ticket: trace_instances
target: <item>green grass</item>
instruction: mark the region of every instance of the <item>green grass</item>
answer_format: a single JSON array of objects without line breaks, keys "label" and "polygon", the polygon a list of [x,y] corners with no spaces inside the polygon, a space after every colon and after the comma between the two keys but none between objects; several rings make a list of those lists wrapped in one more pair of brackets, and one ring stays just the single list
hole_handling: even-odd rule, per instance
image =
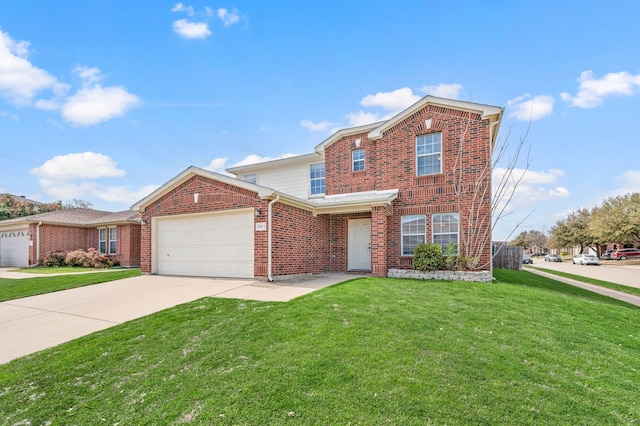
[{"label": "green grass", "polygon": [[77,273],[100,272],[112,271],[117,269],[111,269],[107,270],[103,269],[90,269],[82,267],[70,267],[42,267],[22,268],[9,271],[12,272],[16,272],[32,274],[47,275],[65,273]]},{"label": "green grass", "polygon": [[0,278],[0,302],[19,298],[79,287],[126,278],[140,275],[140,269],[127,269],[123,270],[104,272],[95,272],[80,274],[14,279],[4,279]]},{"label": "green grass", "polygon": [[542,271],[551,274],[571,279],[577,281],[595,285],[630,294],[640,296],[640,288],[632,287],[623,285],[600,280],[572,274],[540,267],[532,266],[528,266],[526,267]]},{"label": "green grass", "polygon": [[0,424],[76,424],[329,425],[459,425],[533,424],[590,425],[634,424],[640,421],[640,373],[638,369],[640,308],[527,272],[496,270],[497,281],[491,284],[364,278],[333,286],[286,303],[275,303],[206,298],[127,323],[0,366]]}]

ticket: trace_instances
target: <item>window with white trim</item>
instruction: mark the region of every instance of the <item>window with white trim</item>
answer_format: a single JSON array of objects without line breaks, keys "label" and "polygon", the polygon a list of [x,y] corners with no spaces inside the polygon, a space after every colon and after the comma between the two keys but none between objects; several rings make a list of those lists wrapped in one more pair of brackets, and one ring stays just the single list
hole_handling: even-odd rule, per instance
[{"label": "window with white trim", "polygon": [[113,255],[117,254],[117,228],[115,227],[106,228],[108,229],[109,246],[108,244],[109,250],[108,255]]},{"label": "window with white trim", "polygon": [[310,191],[311,195],[319,195],[324,194],[325,190],[325,164],[323,163],[310,164]]},{"label": "window with white trim", "polygon": [[101,253],[106,254],[107,252],[107,229],[105,228],[101,228],[99,229],[98,230],[98,240],[99,244],[98,245],[98,249]]},{"label": "window with white trim", "polygon": [[444,252],[445,247],[451,242],[459,243],[459,213],[447,213],[443,214],[434,214],[432,218],[432,239],[433,243],[440,244],[442,247]]},{"label": "window with white trim", "polygon": [[421,135],[416,137],[416,154],[417,176],[433,175],[442,173],[442,163],[441,159],[442,149],[442,133],[430,133],[432,134]]},{"label": "window with white trim", "polygon": [[426,215],[407,215],[401,217],[401,248],[403,256],[413,256],[415,248],[417,245],[426,243]]},{"label": "window with white trim", "polygon": [[252,172],[254,173],[247,173],[243,175],[243,180],[249,183],[256,184],[257,184],[257,180],[258,176],[257,172]]},{"label": "window with white trim", "polygon": [[358,149],[353,151],[352,152],[352,169],[355,173],[355,171],[360,171],[365,169],[365,150],[363,149]]}]

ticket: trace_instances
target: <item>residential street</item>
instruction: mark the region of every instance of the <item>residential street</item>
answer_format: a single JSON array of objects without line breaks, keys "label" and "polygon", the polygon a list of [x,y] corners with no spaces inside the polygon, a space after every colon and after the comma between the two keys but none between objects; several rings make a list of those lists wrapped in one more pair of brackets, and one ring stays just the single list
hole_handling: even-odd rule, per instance
[{"label": "residential street", "polygon": [[640,265],[627,265],[618,261],[605,261],[605,264],[598,266],[573,264],[571,260],[562,262],[545,262],[543,257],[535,257],[533,266],[553,270],[579,275],[586,277],[628,286],[640,288]]}]

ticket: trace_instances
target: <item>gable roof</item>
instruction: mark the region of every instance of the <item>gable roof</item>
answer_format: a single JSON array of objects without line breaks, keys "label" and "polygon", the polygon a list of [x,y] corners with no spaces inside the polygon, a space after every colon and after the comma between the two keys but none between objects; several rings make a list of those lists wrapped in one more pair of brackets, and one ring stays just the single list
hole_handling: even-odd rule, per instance
[{"label": "gable roof", "polygon": [[0,221],[0,226],[43,222],[41,223],[70,226],[89,227],[104,225],[113,225],[123,223],[140,223],[140,218],[138,213],[127,210],[119,212],[110,212],[90,209],[78,208],[71,208],[54,211]]},{"label": "gable roof", "polygon": [[372,191],[357,193],[333,195],[303,199],[263,186],[247,182],[237,178],[224,175],[197,167],[191,166],[146,197],[134,204],[131,209],[141,212],[145,211],[146,207],[170,192],[194,176],[201,176],[257,193],[258,197],[272,200],[277,198],[282,203],[310,211],[314,214],[325,214],[329,213],[366,211],[373,206],[389,204],[398,196],[398,190]]},{"label": "gable roof", "polygon": [[493,123],[498,123],[491,130],[491,141],[494,145],[498,132],[500,123],[504,109],[499,107],[465,101],[455,100],[431,96],[425,96],[414,104],[387,120],[366,125],[343,129],[336,132],[315,147],[316,152],[321,153],[328,147],[342,138],[346,136],[367,132],[367,137],[372,140],[380,139],[385,131],[391,128],[427,105],[433,105],[445,107],[451,109],[480,114],[483,119],[488,119]]},{"label": "gable roof", "polygon": [[482,119],[487,119],[498,124],[491,135],[491,140],[493,144],[497,135],[499,125],[504,109],[500,107],[493,106],[443,98],[432,96],[426,96],[414,104],[397,114],[389,120],[385,121],[368,133],[368,137],[373,140],[380,139],[384,131],[389,129],[404,120],[411,115],[428,105],[434,105],[462,111],[480,114]]},{"label": "gable roof", "polygon": [[146,197],[131,206],[131,209],[137,211],[144,211],[147,206],[179,186],[194,176],[202,176],[244,189],[258,193],[261,197],[271,194],[274,190],[259,185],[250,183],[231,176],[221,174],[194,166],[190,166],[178,175],[154,191]]},{"label": "gable roof", "polygon": [[226,169],[227,172],[237,175],[243,172],[265,170],[263,169],[286,166],[296,163],[304,163],[324,160],[323,158],[319,153],[315,153],[310,153],[281,158],[278,159],[243,165],[231,167]]}]

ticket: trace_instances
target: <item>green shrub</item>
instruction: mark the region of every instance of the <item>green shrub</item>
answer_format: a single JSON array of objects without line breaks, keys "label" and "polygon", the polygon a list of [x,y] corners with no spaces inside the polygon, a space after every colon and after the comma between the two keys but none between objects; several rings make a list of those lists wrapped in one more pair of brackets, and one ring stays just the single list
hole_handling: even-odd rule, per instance
[{"label": "green shrub", "polygon": [[47,267],[61,267],[66,265],[66,253],[59,251],[48,254],[42,262],[43,265]]},{"label": "green shrub", "polygon": [[424,272],[431,272],[440,268],[443,263],[442,247],[439,244],[429,243],[427,244],[420,244],[416,246],[412,263],[414,269]]},{"label": "green shrub", "polygon": [[462,256],[460,256],[458,250],[458,246],[456,242],[451,241],[447,245],[444,252],[446,269],[454,271],[465,267],[466,259]]}]

